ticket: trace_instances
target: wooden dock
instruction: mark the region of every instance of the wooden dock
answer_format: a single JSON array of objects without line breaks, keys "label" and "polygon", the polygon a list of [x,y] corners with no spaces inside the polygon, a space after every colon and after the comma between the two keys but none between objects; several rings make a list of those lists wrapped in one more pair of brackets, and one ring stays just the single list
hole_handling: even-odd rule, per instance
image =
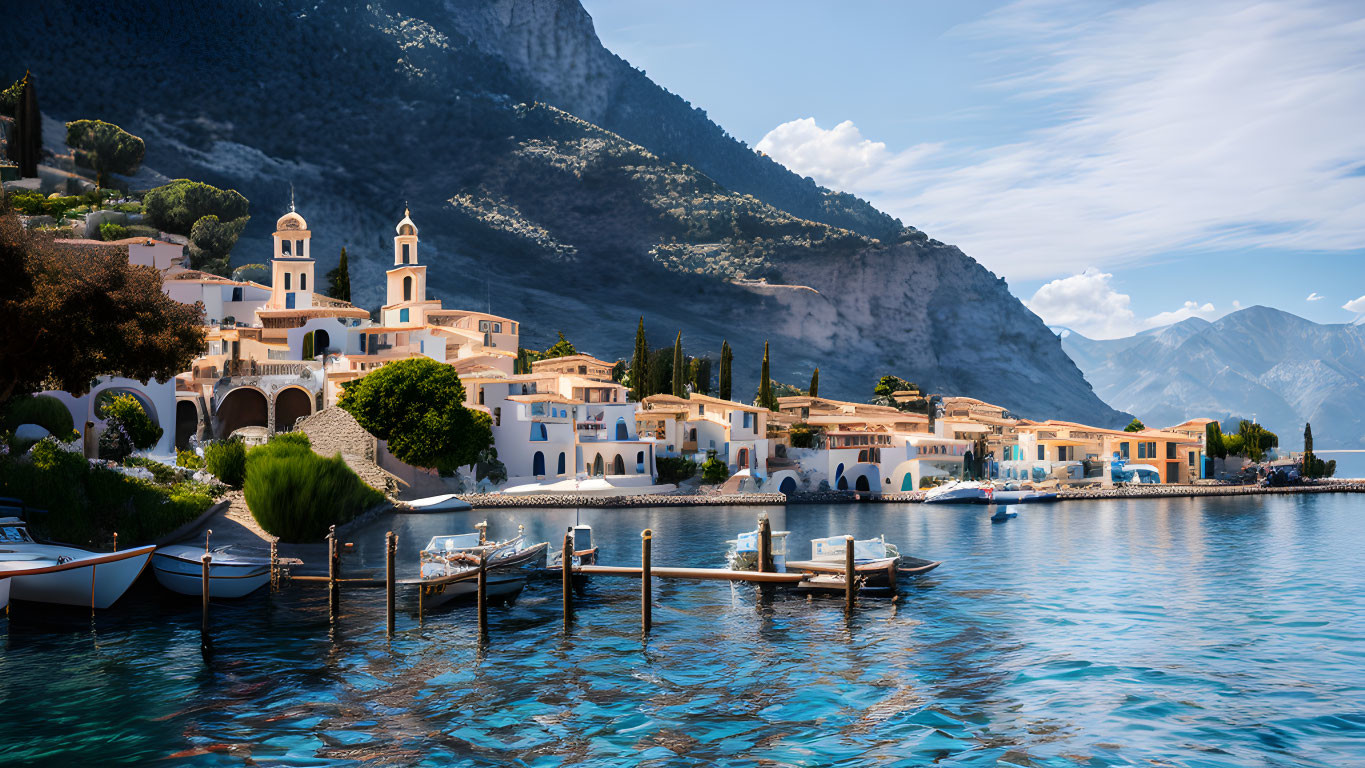
[{"label": "wooden dock", "polygon": [[[799,584],[806,576],[801,573],[790,573],[743,571],[722,569],[675,567],[650,567],[651,577],[703,580],[738,581],[756,583],[781,584]],[[644,568],[636,566],[621,566],[587,565],[573,567],[573,573],[594,576],[620,576],[642,578]]]}]

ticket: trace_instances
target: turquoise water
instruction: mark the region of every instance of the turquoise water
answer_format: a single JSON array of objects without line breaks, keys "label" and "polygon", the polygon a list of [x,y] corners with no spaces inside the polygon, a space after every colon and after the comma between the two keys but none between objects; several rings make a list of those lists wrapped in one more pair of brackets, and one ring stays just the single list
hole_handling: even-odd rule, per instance
[{"label": "turquoise water", "polygon": [[[177,599],[149,584],[100,615],[19,605],[5,622],[0,657],[0,761],[6,764],[303,765],[702,765],[1333,766],[1365,764],[1365,518],[1358,495],[1074,502],[1022,510],[1017,520],[991,526],[982,510],[911,505],[808,506],[769,510],[794,541],[850,531],[861,538],[884,533],[907,552],[946,561],[942,568],[907,587],[899,601],[865,599],[847,620],[839,600],[781,597],[765,605],[752,587],[657,580],[653,633],[640,639],[638,581],[598,579],[580,602],[572,632],[564,637],[557,584],[533,585],[513,607],[491,609],[491,642],[478,646],[472,608],[455,608],[417,619],[402,614],[392,643],[384,638],[381,590],[347,592],[339,625],[329,628],[324,589],[300,586],[213,607],[213,655],[201,655],[197,599]],[[656,565],[720,565],[724,539],[754,524],[755,507],[581,511],[595,529],[604,563],[639,564],[639,530],[654,528]],[[431,534],[468,530],[481,513],[387,519],[358,537],[346,569],[382,563],[383,530],[397,528],[405,565]],[[487,513],[494,536],[513,533],[522,521],[536,539],[560,540],[574,510],[500,510]]]}]

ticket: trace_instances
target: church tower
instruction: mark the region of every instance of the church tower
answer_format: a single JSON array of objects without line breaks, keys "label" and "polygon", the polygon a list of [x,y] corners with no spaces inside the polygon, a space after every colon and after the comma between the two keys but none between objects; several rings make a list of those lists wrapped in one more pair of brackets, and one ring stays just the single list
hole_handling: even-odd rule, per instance
[{"label": "church tower", "polygon": [[418,263],[418,231],[410,217],[410,211],[405,209],[405,215],[396,227],[396,235],[394,239],[394,267],[387,272],[387,301],[382,313],[385,326],[423,325],[424,321],[424,310],[434,305],[439,307],[439,302],[426,301],[426,267]]},{"label": "church tower", "polygon": [[315,289],[314,270],[314,261],[311,257],[311,233],[304,218],[295,211],[292,189],[290,211],[278,219],[276,229],[273,235],[273,252],[271,260],[272,284],[269,305],[270,309],[302,309],[312,307],[312,296]]}]

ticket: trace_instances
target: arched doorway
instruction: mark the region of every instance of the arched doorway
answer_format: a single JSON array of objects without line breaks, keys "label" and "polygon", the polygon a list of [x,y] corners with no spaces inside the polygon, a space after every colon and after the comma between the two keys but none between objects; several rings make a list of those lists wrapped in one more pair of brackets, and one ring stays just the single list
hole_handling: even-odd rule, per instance
[{"label": "arched doorway", "polygon": [[747,448],[742,448],[737,452],[736,463],[740,470],[747,469],[749,465],[748,462],[749,452]]},{"label": "arched doorway", "polygon": [[625,475],[625,466],[624,461],[621,455],[617,454],[613,459],[612,468],[612,474],[617,475]]},{"label": "arched doorway", "polygon": [[866,474],[860,474],[857,478],[855,485],[855,490],[862,492],[870,492],[868,477]]},{"label": "arched doorway", "polygon": [[838,479],[836,486],[838,490],[848,490],[848,485],[847,478],[841,475]]},{"label": "arched doorway", "polygon": [[319,329],[314,331],[314,355],[325,355],[330,346],[330,340],[329,335],[325,330]]},{"label": "arched doorway", "polygon": [[791,495],[795,493],[798,487],[795,479],[791,477],[787,477],[783,479],[779,489],[780,492],[786,495]]},{"label": "arched doorway", "polygon": [[616,425],[616,440],[620,441],[629,440],[629,432],[624,418],[618,418]]},{"label": "arched doorway", "polygon": [[264,393],[251,387],[240,387],[231,391],[219,402],[215,418],[217,425],[215,432],[218,437],[226,438],[239,429],[250,426],[269,427],[269,404]]},{"label": "arched doorway", "polygon": [[592,476],[603,476],[605,473],[605,466],[603,458],[601,454],[597,454],[592,465]]},{"label": "arched doorway", "polygon": [[566,453],[562,452],[559,454],[558,463],[557,474],[563,476],[566,472]]},{"label": "arched doorway", "polygon": [[543,452],[537,451],[533,457],[533,467],[532,474],[536,476],[543,476],[545,473],[545,458]]},{"label": "arched doorway", "polygon": [[182,449],[188,447],[190,438],[197,433],[199,425],[199,411],[194,402],[186,399],[178,399],[176,408],[175,447]]},{"label": "arched doorway", "polygon": [[293,430],[298,419],[311,415],[313,408],[313,399],[309,393],[299,387],[289,387],[279,392],[275,399],[275,428],[277,432],[285,432]]},{"label": "arched doorway", "polygon": [[641,474],[645,473],[645,451],[642,451],[637,452],[636,465],[636,471]]}]

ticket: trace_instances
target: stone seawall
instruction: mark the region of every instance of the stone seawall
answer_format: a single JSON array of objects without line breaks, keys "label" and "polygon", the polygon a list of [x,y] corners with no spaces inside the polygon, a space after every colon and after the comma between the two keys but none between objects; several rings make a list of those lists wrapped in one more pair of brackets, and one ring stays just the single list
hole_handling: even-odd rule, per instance
[{"label": "stone seawall", "polygon": [[470,503],[474,508],[535,507],[614,508],[643,507],[741,505],[784,505],[788,501],[785,495],[778,493],[769,494],[755,493],[751,494],[679,495],[656,494],[601,497],[589,497],[570,495],[546,495],[524,496],[493,494],[461,494],[459,498]]}]

